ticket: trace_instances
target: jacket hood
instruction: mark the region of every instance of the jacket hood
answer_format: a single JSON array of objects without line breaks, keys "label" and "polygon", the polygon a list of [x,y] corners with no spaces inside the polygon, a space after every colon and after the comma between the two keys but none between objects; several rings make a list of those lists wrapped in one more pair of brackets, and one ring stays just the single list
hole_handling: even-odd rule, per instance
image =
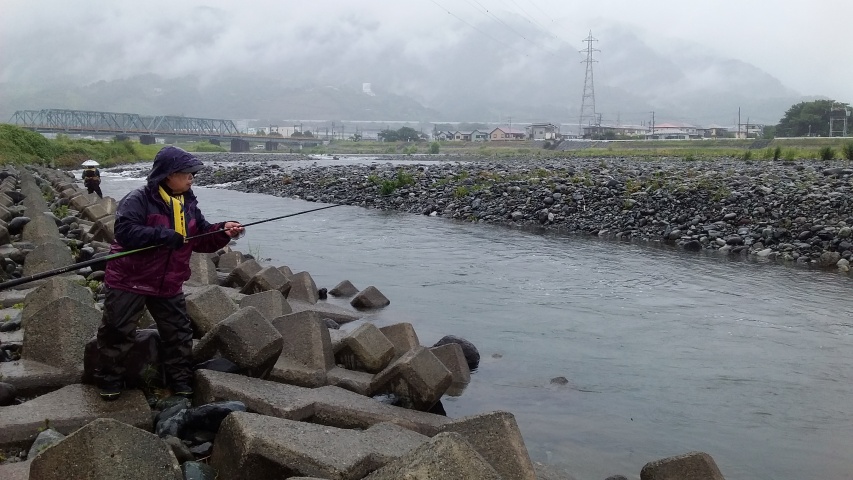
[{"label": "jacket hood", "polygon": [[181,171],[197,171],[204,165],[200,160],[185,150],[172,146],[167,146],[160,150],[155,157],[153,164],[152,169],[147,178],[147,184],[152,187],[156,186],[166,178],[170,174]]}]

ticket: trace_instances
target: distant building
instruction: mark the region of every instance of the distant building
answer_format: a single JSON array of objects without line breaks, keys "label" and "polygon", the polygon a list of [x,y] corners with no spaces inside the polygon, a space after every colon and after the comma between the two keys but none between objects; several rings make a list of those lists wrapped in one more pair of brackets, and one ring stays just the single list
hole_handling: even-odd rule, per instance
[{"label": "distant building", "polygon": [[494,141],[500,141],[523,140],[525,139],[526,135],[524,131],[507,127],[498,127],[489,132],[489,140]]},{"label": "distant building", "polygon": [[700,131],[696,126],[684,123],[663,123],[655,125],[646,132],[646,139],[698,139],[703,137]]},{"label": "distant building", "polygon": [[643,126],[633,125],[622,125],[618,126],[602,125],[592,125],[583,127],[583,138],[600,138],[610,136],[616,137],[639,138],[644,138],[648,132],[648,128]]},{"label": "distant building", "polygon": [[375,94],[372,90],[371,83],[363,83],[362,85],[362,89],[363,93],[368,95],[371,96],[375,96]]},{"label": "distant building", "polygon": [[533,140],[552,140],[557,139],[560,135],[560,127],[551,123],[534,123],[526,127],[525,127],[527,138]]}]

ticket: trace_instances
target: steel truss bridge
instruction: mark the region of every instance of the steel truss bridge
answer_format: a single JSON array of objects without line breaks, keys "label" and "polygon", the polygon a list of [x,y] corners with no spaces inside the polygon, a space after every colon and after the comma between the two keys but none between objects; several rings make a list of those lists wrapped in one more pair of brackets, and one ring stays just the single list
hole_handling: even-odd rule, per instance
[{"label": "steel truss bridge", "polygon": [[223,141],[231,141],[231,151],[240,152],[249,150],[249,142],[263,143],[266,151],[277,150],[279,144],[302,147],[319,145],[323,140],[315,138],[288,138],[272,136],[257,136],[241,133],[231,120],[198,118],[178,116],[145,116],[137,114],[57,109],[44,109],[40,110],[21,110],[14,113],[10,122],[20,127],[43,133],[57,133],[91,135],[107,135],[122,138],[138,136],[141,144],[155,144],[157,137],[165,138],[204,139],[218,145]]}]

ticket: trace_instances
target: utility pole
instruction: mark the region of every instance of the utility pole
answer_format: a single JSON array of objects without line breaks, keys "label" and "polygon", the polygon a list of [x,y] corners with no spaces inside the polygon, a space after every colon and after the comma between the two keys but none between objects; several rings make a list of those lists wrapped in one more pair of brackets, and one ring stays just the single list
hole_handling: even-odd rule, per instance
[{"label": "utility pole", "polygon": [[738,125],[737,138],[740,139],[741,135],[740,136],[741,130],[741,110],[739,106],[738,111]]},{"label": "utility pole", "polygon": [[586,63],[585,79],[582,100],[581,110],[579,120],[579,136],[583,138],[583,127],[585,123],[590,124],[596,121],[593,68],[593,63],[596,63],[593,57],[593,52],[597,52],[601,50],[593,48],[593,42],[599,41],[593,38],[590,31],[588,37],[583,41],[587,43],[587,48],[579,53],[586,53],[586,59],[580,63]]},{"label": "utility pole", "polygon": [[649,113],[651,113],[651,117],[650,132],[651,132],[650,136],[653,137],[655,134],[655,112],[653,111]]},{"label": "utility pole", "polygon": [[514,138],[513,137],[512,130],[512,125],[511,116],[509,116],[509,131],[510,139]]}]

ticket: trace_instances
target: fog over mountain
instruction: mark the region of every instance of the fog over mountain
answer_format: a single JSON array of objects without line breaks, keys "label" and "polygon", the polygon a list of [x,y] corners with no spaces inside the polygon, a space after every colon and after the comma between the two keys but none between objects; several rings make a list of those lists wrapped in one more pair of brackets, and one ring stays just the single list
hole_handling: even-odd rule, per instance
[{"label": "fog over mountain", "polygon": [[[465,21],[472,28],[454,28],[428,38],[390,34],[379,21],[363,16],[343,16],[333,23],[318,21],[289,28],[283,18],[281,37],[243,31],[241,36],[229,22],[229,11],[211,7],[196,7],[191,18],[167,18],[149,27],[149,33],[123,32],[109,9],[88,18],[88,24],[71,26],[66,41],[71,45],[58,49],[55,38],[33,33],[29,42],[15,44],[16,55],[0,54],[0,114],[4,121],[19,109],[61,108],[238,119],[406,120],[430,122],[532,122],[577,123],[580,112],[585,74],[585,30],[563,31],[558,37],[518,14],[502,11],[499,23],[485,17]],[[603,20],[596,24],[594,77],[596,109],[605,124],[637,124],[650,121],[653,111],[657,122],[734,125],[740,108],[743,122],[775,124],[792,104],[806,99],[772,75],[748,63],[721,55],[707,46],[685,40],[654,38],[631,26]],[[370,83],[372,95],[363,91],[363,83]]]}]

